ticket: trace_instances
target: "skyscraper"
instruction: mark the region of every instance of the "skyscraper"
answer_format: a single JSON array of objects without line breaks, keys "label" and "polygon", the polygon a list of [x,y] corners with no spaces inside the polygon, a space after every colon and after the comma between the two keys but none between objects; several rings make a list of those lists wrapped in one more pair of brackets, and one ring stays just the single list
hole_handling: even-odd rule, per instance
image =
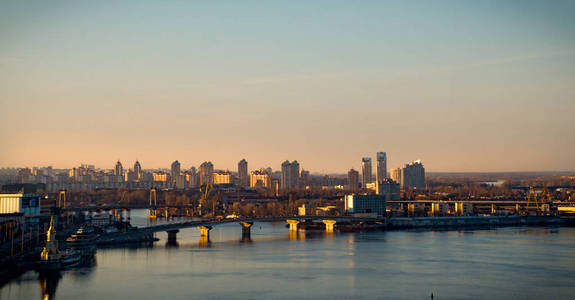
[{"label": "skyscraper", "polygon": [[383,182],[386,177],[387,179],[387,163],[386,152],[377,152],[377,162],[376,179],[378,183]]},{"label": "skyscraper", "polygon": [[352,193],[354,193],[358,192],[359,184],[359,172],[355,170],[352,167],[348,173],[348,182],[349,188]]},{"label": "skyscraper", "polygon": [[142,168],[139,162],[140,161],[136,161],[134,165],[134,179],[135,181],[139,181],[141,180],[143,175],[142,172]]},{"label": "skyscraper", "polygon": [[369,157],[365,157],[363,158],[362,159],[362,188],[366,188],[367,184],[372,182],[372,167],[371,158]]},{"label": "skyscraper", "polygon": [[382,192],[382,188],[380,188],[380,184],[381,186],[387,178],[387,168],[386,153],[384,152],[377,152],[376,157],[377,161],[376,162],[376,191],[379,195],[381,190]]},{"label": "skyscraper", "polygon": [[211,179],[214,168],[213,169],[213,164],[210,162],[205,162],[200,165],[199,169],[200,179],[200,185],[203,185],[208,183]]},{"label": "skyscraper", "polygon": [[123,167],[120,161],[118,160],[115,166],[114,173],[115,176],[123,176]]},{"label": "skyscraper", "polygon": [[242,159],[238,164],[238,172],[239,182],[240,186],[245,187],[249,187],[250,185],[250,178],[248,174],[248,164],[246,160]]},{"label": "skyscraper", "polygon": [[181,165],[178,160],[175,160],[171,165],[171,172],[170,174],[173,181],[174,179],[174,182],[179,175],[180,175],[181,171]]},{"label": "skyscraper", "polygon": [[287,160],[281,164],[281,189],[287,189],[294,188],[298,187],[298,181],[300,172],[300,168],[299,163],[295,160],[291,163]]}]

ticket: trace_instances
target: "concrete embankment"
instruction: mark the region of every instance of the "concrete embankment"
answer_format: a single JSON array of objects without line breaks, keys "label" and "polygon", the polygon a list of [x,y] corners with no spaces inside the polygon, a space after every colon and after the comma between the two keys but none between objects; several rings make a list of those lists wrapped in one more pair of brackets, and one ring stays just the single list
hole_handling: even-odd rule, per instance
[{"label": "concrete embankment", "polygon": [[111,233],[101,235],[97,242],[98,245],[110,245],[131,243],[135,243],[152,242],[157,240],[153,235],[153,233],[145,231],[141,231],[133,230],[134,231]]},{"label": "concrete embankment", "polygon": [[569,225],[567,220],[552,216],[466,216],[462,217],[414,217],[410,218],[402,217],[392,218],[388,219],[387,225],[388,229],[421,228],[447,228],[470,227],[487,227],[516,226],[532,226],[555,225]]}]

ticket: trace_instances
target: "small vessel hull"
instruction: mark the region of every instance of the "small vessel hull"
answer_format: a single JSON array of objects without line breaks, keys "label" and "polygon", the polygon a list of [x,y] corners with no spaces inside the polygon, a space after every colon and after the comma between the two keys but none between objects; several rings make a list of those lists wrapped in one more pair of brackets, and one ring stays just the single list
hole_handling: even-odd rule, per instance
[{"label": "small vessel hull", "polygon": [[73,267],[77,265],[81,262],[81,257],[80,253],[75,253],[73,254],[66,255],[61,258],[57,260],[44,260],[40,262],[38,267],[40,271],[51,271],[60,270]]}]

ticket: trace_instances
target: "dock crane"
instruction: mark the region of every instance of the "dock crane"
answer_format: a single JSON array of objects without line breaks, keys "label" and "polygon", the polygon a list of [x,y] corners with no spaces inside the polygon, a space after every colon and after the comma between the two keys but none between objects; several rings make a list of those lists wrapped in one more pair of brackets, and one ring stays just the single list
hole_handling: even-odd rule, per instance
[{"label": "dock crane", "polygon": [[[202,207],[205,207],[212,191],[213,187],[213,182],[211,176],[204,188],[204,190],[201,197],[199,207],[201,216],[204,213],[202,211]],[[214,200],[212,207],[212,212],[215,216],[215,202]]]}]

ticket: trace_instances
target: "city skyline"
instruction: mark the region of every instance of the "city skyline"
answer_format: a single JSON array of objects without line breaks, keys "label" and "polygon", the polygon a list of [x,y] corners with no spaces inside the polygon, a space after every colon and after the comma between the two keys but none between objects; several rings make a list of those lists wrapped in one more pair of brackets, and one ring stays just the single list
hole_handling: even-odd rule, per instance
[{"label": "city skyline", "polygon": [[136,6],[129,2],[45,1],[30,2],[6,1],[0,5],[0,96],[0,139],[7,142],[0,149],[0,168],[45,165],[72,167],[84,161],[107,168],[111,161],[139,159],[153,169],[169,165],[175,159],[194,166],[206,159],[231,170],[243,156],[254,166],[274,166],[288,158],[298,160],[308,169],[323,173],[345,173],[349,168],[360,169],[358,159],[380,148],[390,153],[388,170],[414,159],[422,159],[431,172],[575,171],[574,98],[575,87],[575,3],[531,1],[443,1],[408,3],[392,1],[361,2],[351,6],[346,2],[311,1],[304,5],[289,2],[267,3],[256,2],[229,3],[153,1]]}]

